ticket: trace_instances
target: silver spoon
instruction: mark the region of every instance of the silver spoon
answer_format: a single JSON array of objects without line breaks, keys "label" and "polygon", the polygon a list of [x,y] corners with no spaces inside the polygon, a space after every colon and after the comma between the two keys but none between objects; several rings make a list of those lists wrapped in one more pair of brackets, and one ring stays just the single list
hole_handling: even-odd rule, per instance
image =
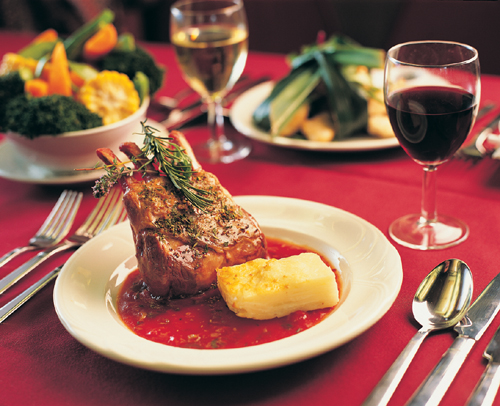
[{"label": "silver spoon", "polygon": [[450,259],[443,262],[433,269],[421,283],[414,297],[412,307],[414,317],[422,326],[398,357],[365,401],[361,406],[381,406],[387,404],[425,337],[432,331],[451,327],[457,324],[464,316],[471,302],[473,285],[471,272],[469,268],[463,261],[456,259]]}]

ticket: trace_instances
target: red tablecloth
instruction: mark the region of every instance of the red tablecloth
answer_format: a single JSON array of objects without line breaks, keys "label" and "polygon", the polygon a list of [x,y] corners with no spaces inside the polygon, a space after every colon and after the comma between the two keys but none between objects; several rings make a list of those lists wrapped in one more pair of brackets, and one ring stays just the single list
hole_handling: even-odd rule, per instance
[{"label": "red tablecloth", "polygon": [[[303,405],[360,405],[420,326],[412,318],[411,301],[422,278],[438,263],[449,258],[461,258],[471,266],[474,277],[474,299],[500,270],[496,264],[500,218],[500,163],[488,159],[476,164],[456,160],[443,165],[438,172],[438,208],[467,222],[471,230],[470,236],[463,244],[447,250],[430,252],[415,251],[395,245],[401,255],[404,271],[403,284],[397,300],[385,316],[370,329],[343,346],[318,357],[297,364],[255,373],[223,376],[186,376],[158,373],[126,366],[103,357],[80,344],[61,325],[54,310],[51,284],[0,325],[0,405],[218,405],[298,406]],[[228,165],[205,165],[205,169],[214,172],[233,195],[268,195],[292,197],[320,202],[346,210],[365,219],[387,234],[388,224],[398,216],[419,210],[421,190],[421,169],[399,148],[371,152],[345,153],[310,152],[285,149],[254,142],[254,149],[247,159]],[[25,243],[39,227],[64,186],[45,186],[0,179],[0,254]],[[453,330],[430,335],[424,343],[394,396],[391,405],[403,405],[434,366],[455,337]],[[442,403],[453,406],[465,403],[486,365],[481,355],[500,321],[498,317],[473,349]],[[251,53],[248,59],[246,72],[255,77],[268,74],[277,79],[288,71],[283,55]],[[162,94],[173,95],[186,85],[181,79],[170,48],[160,44],[148,44],[148,48],[169,68]],[[0,297],[0,306],[70,256],[64,254],[50,260]],[[483,77],[482,101],[497,101],[499,108],[476,123],[475,131],[500,109],[500,77]],[[0,54],[19,49],[29,37],[0,32]],[[71,186],[85,192],[84,200],[75,224],[79,224],[96,204],[90,190],[91,184]],[[0,270],[0,278],[30,256],[23,255]],[[190,129],[185,132],[190,139],[202,136],[202,129]]]}]

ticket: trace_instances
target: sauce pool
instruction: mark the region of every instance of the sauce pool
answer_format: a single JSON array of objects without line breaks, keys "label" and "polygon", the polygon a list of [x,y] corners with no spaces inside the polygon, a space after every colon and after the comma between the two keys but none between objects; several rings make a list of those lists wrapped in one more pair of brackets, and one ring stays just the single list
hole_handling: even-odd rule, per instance
[{"label": "sauce pool", "polygon": [[[127,327],[140,337],[163,344],[177,347],[199,349],[219,349],[238,348],[267,343],[291,336],[307,329],[317,324],[333,311],[333,307],[309,311],[298,311],[284,317],[267,320],[244,319],[237,316],[228,308],[216,286],[200,294],[186,298],[174,299],[160,299],[152,297],[140,277],[139,270],[130,273],[124,282],[117,299],[118,314]],[[268,252],[270,257],[278,259],[313,251],[278,239],[268,238]],[[323,258],[326,264],[335,272],[339,289],[341,285],[338,272]]]}]

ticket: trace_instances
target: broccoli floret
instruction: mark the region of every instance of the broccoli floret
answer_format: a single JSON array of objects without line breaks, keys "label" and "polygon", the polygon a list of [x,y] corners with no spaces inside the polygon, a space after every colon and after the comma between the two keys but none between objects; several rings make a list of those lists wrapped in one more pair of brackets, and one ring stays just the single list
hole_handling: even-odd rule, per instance
[{"label": "broccoli floret", "polygon": [[137,72],[142,72],[149,78],[150,94],[154,95],[156,91],[162,87],[165,73],[165,68],[157,64],[152,56],[147,51],[140,47],[136,46],[134,50],[127,50],[123,51],[119,50],[114,50],[104,57],[101,62],[101,69],[106,70],[114,70],[125,74],[132,80],[133,80]]},{"label": "broccoli floret", "polygon": [[5,126],[4,124],[5,120],[5,112],[7,104],[11,99],[24,93],[24,82],[19,73],[16,71],[0,76],[0,130],[4,131],[3,130]]},{"label": "broccoli floret", "polygon": [[57,95],[52,95],[36,98],[24,94],[14,98],[7,103],[5,115],[5,129],[18,133],[32,139],[40,135],[56,135],[66,132],[82,130],[98,127],[103,125],[102,118],[98,115],[90,111],[83,105],[72,98],[67,96]]}]

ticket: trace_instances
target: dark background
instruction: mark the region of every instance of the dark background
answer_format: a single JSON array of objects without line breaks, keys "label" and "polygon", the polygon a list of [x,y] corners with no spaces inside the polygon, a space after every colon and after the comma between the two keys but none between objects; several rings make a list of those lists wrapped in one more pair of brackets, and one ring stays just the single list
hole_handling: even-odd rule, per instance
[{"label": "dark background", "polygon": [[[344,33],[366,46],[387,49],[400,42],[429,39],[450,40],[467,43],[478,49],[483,73],[500,74],[500,59],[498,55],[500,46],[500,1],[448,0],[244,0],[249,23],[251,50],[286,53],[299,51],[301,46],[315,41],[318,31],[322,30],[329,36],[335,33]],[[116,14],[115,22],[119,32],[131,31],[139,40],[155,42],[169,42],[169,9],[174,0],[0,0],[0,29],[18,30],[39,32],[47,28],[54,28],[62,35],[67,35],[105,7],[111,8]]]}]

